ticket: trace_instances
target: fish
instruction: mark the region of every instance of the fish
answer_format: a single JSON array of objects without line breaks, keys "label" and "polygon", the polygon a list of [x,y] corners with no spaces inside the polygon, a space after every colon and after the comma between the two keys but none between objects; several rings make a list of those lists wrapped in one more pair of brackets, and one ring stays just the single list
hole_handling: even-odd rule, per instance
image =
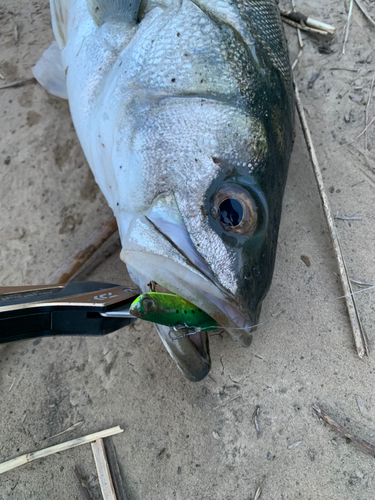
[{"label": "fish", "polygon": [[[150,282],[182,298],[205,312],[241,346],[249,347],[261,312],[262,303],[270,287],[274,268],[284,189],[294,140],[294,89],[286,40],[276,0],[50,0],[53,31],[56,39],[33,69],[34,76],[50,93],[68,99],[74,126],[91,170],[117,220],[122,247],[121,256],[133,281],[143,293],[149,291]],[[168,326],[156,325],[160,338],[181,372],[191,381],[200,381],[209,373],[211,366],[208,332],[197,327],[194,335],[172,335]]]}]

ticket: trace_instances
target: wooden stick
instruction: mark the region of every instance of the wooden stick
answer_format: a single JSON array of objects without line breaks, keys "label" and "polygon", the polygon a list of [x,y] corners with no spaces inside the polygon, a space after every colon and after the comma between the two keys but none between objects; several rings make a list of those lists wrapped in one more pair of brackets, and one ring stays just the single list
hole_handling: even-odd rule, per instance
[{"label": "wooden stick", "polygon": [[338,432],[351,440],[361,447],[364,451],[368,452],[375,457],[375,446],[372,444],[358,437],[351,433],[346,429],[335,421],[324,412],[321,408],[314,404],[313,409],[317,414],[321,418]]},{"label": "wooden stick", "polygon": [[103,499],[104,500],[117,500],[107,460],[103,440],[99,439],[91,444],[100,483]]},{"label": "wooden stick", "polygon": [[119,426],[112,428],[79,438],[34,452],[29,453],[0,464],[0,474],[9,471],[33,461],[46,457],[50,455],[64,451],[85,444],[107,437],[124,432]]},{"label": "wooden stick", "polygon": [[355,2],[359,8],[372,25],[374,25],[375,27],[375,22],[368,13],[358,0],[355,0]]},{"label": "wooden stick", "polygon": [[111,437],[104,439],[104,444],[110,471],[112,478],[116,494],[118,500],[127,500],[127,498],[124,489],[121,475],[115,447],[113,441]]},{"label": "wooden stick", "polygon": [[67,282],[112,235],[117,229],[117,223],[115,217],[111,217],[111,218],[91,234],[78,250],[73,254],[63,266],[59,269],[47,280],[47,284],[62,284]]},{"label": "wooden stick", "polygon": [[305,114],[297,85],[295,87],[297,107],[302,127],[316,180],[325,216],[339,269],[339,272],[343,288],[354,339],[358,355],[362,359],[364,355],[369,353],[365,334],[353,295],[353,292],[343,255],[340,246],[339,240],[332,216],[328,198],[325,191],[323,179],[308,126]]}]

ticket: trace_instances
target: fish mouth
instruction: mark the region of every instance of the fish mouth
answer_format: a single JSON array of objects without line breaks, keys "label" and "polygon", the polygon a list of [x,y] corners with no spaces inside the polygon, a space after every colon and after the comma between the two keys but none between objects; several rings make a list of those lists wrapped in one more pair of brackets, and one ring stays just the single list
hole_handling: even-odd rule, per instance
[{"label": "fish mouth", "polygon": [[[255,330],[256,326],[250,319],[246,317],[237,305],[233,303],[232,297],[228,294],[223,293],[219,286],[198,271],[185,259],[185,265],[167,260],[165,257],[152,255],[141,252],[136,253],[124,247],[121,253],[121,258],[127,265],[130,276],[144,294],[150,290],[149,285],[151,281],[157,283],[156,292],[161,287],[162,291],[176,294],[204,311],[216,321],[219,329],[223,329],[229,333],[233,339],[245,346],[251,345],[251,332]],[[199,331],[199,324],[195,328]]]},{"label": "fish mouth", "polygon": [[[149,291],[150,277],[158,284],[156,291],[162,286],[164,292],[173,293],[183,298],[205,312],[217,322],[218,328],[226,331],[243,346],[250,346],[252,339],[252,333],[256,328],[242,313],[239,308],[229,302],[217,286],[199,273],[192,266],[189,270],[183,265],[168,261],[165,257],[129,251],[125,246],[121,253],[121,258],[126,262],[130,277],[143,293]],[[209,346],[209,332],[200,329],[198,324],[195,330],[175,330],[169,327],[161,325],[155,325],[158,333],[166,349],[182,374],[191,381],[198,382],[204,379],[208,374],[211,368],[211,360]]]},{"label": "fish mouth", "polygon": [[[232,338],[244,346],[250,346],[254,323],[238,305],[235,296],[217,283],[211,271],[195,248],[177,211],[161,213],[166,204],[164,199],[162,204],[143,215],[134,217],[128,227],[125,235],[121,230],[123,247],[120,258],[126,263],[131,278],[143,293],[149,291],[149,282],[153,281],[170,292],[180,296],[205,312],[215,320],[219,326],[230,334]],[[207,332],[199,330],[198,324],[196,334],[186,337],[165,327],[157,325],[158,332],[167,350],[183,374],[192,381],[202,380],[209,372],[211,364]]]}]

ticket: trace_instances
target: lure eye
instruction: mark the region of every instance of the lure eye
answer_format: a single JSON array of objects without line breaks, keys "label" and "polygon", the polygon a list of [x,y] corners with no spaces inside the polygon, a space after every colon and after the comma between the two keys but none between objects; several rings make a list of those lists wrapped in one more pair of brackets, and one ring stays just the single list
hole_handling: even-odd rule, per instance
[{"label": "lure eye", "polygon": [[253,199],[247,190],[237,185],[228,184],[217,191],[214,196],[214,205],[212,211],[212,215],[218,220],[225,231],[241,234],[245,236],[252,236],[257,228],[258,218],[257,207]]}]

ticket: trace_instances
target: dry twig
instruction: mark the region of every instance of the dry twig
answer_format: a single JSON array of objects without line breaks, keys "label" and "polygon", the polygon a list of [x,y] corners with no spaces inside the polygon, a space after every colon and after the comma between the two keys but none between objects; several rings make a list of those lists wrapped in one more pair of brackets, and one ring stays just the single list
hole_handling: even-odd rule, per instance
[{"label": "dry twig", "polygon": [[369,453],[375,457],[375,446],[372,444],[358,437],[351,433],[341,425],[339,424],[326,414],[321,408],[314,404],[313,409],[317,415],[337,431],[361,447],[363,451],[365,451]]},{"label": "dry twig", "polygon": [[63,266],[59,269],[47,280],[47,284],[62,284],[68,282],[70,279],[89,259],[114,233],[117,229],[117,223],[115,218],[111,216],[111,218],[91,234],[78,250],[73,254]]},{"label": "dry twig", "polygon": [[29,78],[31,79],[19,80],[5,84],[4,84],[0,86],[0,90],[14,87],[18,87],[32,83],[36,83],[36,80],[33,78]]},{"label": "dry twig", "polygon": [[82,495],[85,500],[93,500],[91,495],[84,480],[80,471],[77,466],[74,469],[75,474],[78,482],[78,486],[80,491]]},{"label": "dry twig", "polygon": [[0,474],[9,471],[33,461],[76,447],[81,445],[90,443],[97,440],[117,434],[122,433],[123,431],[119,426],[112,428],[79,438],[34,452],[29,453],[0,464]]},{"label": "dry twig", "polygon": [[256,430],[257,436],[257,438],[259,438],[261,434],[261,433],[258,421],[258,417],[260,414],[260,406],[257,406],[253,414],[252,419],[253,422]]},{"label": "dry twig", "polygon": [[314,172],[318,187],[324,213],[329,230],[333,247],[338,265],[345,298],[357,352],[360,358],[369,352],[365,334],[353,295],[353,291],[351,285],[343,254],[341,250],[339,240],[334,223],[327,195],[325,191],[323,179],[308,126],[304,109],[301,100],[298,88],[296,85],[296,99],[297,107],[308,150],[313,167]]}]

